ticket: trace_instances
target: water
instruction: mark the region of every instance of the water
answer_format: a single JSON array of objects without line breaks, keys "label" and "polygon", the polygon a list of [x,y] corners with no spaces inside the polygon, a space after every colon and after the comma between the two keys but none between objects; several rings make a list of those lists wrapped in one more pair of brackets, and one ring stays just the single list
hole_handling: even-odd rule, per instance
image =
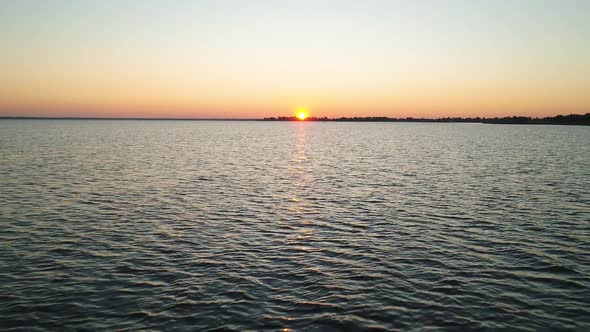
[{"label": "water", "polygon": [[590,329],[590,127],[514,126],[475,124],[350,123],[304,123],[163,121],[0,120],[0,326],[2,330],[181,330],[265,330],[326,331],[355,330],[498,329],[521,330]]}]

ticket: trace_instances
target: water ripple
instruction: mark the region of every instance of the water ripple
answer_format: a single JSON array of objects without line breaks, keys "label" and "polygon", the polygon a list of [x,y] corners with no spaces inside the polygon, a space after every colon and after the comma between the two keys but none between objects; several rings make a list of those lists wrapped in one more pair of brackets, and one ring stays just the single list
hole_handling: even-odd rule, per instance
[{"label": "water ripple", "polygon": [[44,121],[0,120],[0,222],[0,325],[3,330],[190,330],[213,331],[270,330],[299,331],[468,330],[590,330],[590,173],[586,172],[590,159],[590,132],[584,127],[504,126],[469,124],[304,123],[141,121]]}]

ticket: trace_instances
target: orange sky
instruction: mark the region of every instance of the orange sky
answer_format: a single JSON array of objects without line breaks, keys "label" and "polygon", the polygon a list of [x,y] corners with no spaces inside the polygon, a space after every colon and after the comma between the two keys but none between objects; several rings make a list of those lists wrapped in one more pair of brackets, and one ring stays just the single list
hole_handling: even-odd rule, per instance
[{"label": "orange sky", "polygon": [[13,2],[0,13],[0,36],[3,41],[3,55],[0,59],[0,116],[162,117],[197,118],[255,118],[269,116],[293,115],[297,107],[308,107],[312,116],[381,116],[402,117],[491,116],[521,115],[538,116],[588,112],[590,108],[590,42],[590,26],[582,13],[590,11],[590,2],[521,1],[510,6],[493,1],[449,1],[416,3],[389,1],[348,2],[318,1],[253,2],[229,1],[177,2],[173,3],[125,1],[116,6],[110,3],[78,1],[56,1],[48,3]]}]

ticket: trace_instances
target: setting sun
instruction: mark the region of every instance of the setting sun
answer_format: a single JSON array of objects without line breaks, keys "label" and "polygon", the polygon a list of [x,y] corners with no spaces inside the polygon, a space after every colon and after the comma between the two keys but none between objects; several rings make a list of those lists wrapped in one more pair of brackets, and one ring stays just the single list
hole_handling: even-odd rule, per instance
[{"label": "setting sun", "polygon": [[308,113],[307,109],[303,108],[301,108],[297,110],[296,115],[299,120],[304,120],[308,117]]}]

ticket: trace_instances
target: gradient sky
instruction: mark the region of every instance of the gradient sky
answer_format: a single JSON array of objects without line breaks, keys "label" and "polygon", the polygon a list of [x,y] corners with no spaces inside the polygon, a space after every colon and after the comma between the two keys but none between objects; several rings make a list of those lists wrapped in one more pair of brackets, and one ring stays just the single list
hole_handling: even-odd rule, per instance
[{"label": "gradient sky", "polygon": [[0,115],[34,116],[183,117],[208,118],[250,118],[268,116],[291,115],[297,107],[308,106],[313,116],[411,116],[418,117],[527,115],[534,116],[590,112],[590,1],[543,0],[383,1],[252,1],[149,1],[50,1],[13,0],[0,2]]}]

